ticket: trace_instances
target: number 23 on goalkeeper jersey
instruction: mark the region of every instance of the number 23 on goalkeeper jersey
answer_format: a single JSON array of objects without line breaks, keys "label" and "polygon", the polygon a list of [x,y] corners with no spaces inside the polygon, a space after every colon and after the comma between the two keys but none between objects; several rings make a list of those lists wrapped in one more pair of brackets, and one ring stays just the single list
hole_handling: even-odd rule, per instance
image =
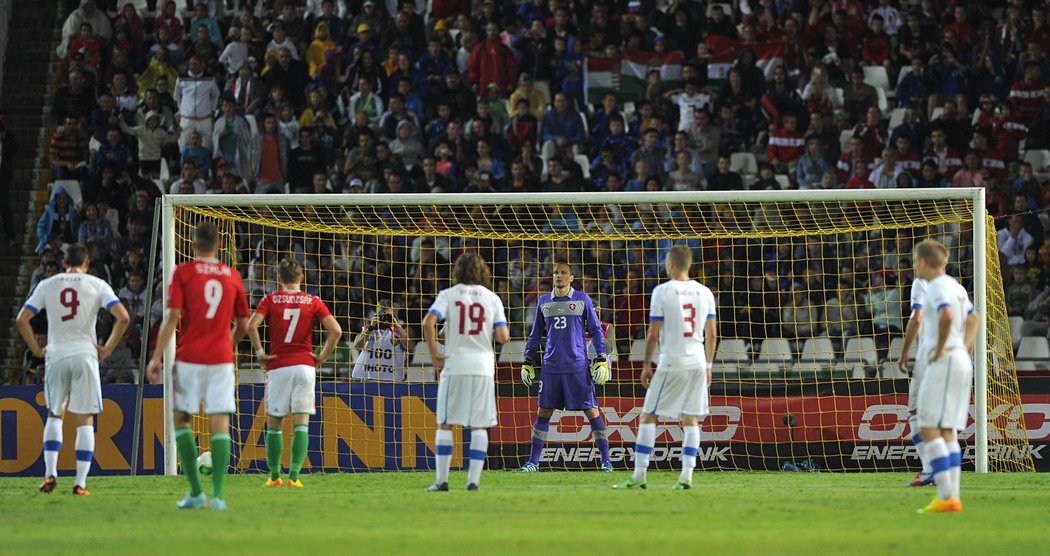
[{"label": "number 23 on goalkeeper jersey", "polygon": [[508,325],[502,300],[494,293],[481,285],[458,284],[450,288],[441,291],[429,310],[440,320],[445,320],[445,349],[446,359],[442,375],[477,375],[493,377],[495,373],[495,359],[493,347],[493,329]]},{"label": "number 23 on goalkeeper jersey", "polygon": [[715,320],[716,316],[716,306],[713,294],[709,288],[693,280],[673,280],[656,286],[651,294],[650,313],[650,321],[663,321],[660,333],[660,351],[658,367],[680,370],[701,370],[707,365],[704,347],[704,332],[707,319]]}]

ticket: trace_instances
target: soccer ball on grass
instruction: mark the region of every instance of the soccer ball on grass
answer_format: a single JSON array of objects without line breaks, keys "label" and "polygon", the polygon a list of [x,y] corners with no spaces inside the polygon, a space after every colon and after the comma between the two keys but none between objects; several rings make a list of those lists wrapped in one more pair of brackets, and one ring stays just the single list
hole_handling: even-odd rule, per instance
[{"label": "soccer ball on grass", "polygon": [[209,451],[204,451],[197,459],[197,464],[200,475],[208,475],[212,474],[213,467],[212,462],[212,453]]}]

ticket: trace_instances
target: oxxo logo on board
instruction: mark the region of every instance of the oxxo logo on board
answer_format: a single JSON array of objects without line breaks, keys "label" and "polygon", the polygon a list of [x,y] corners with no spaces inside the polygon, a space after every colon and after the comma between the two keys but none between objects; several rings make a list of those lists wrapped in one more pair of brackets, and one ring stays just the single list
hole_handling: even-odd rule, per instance
[{"label": "oxxo logo on board", "polygon": [[[599,407],[607,425],[607,434],[611,441],[618,435],[623,442],[634,442],[636,438],[635,430],[638,417],[642,414],[642,407],[638,406],[621,415],[615,407]],[[741,422],[741,409],[734,406],[715,406],[710,408],[709,417],[717,417],[720,421],[724,419],[726,423],[721,430],[713,430],[707,426],[701,426],[701,442],[727,441],[734,438]],[[561,423],[562,416],[580,415],[580,412],[563,412],[559,410],[554,412],[550,422],[549,442],[586,442],[591,436],[591,427],[585,419],[579,424]],[[675,422],[658,422],[656,426],[657,439],[662,438],[665,432],[672,441],[681,441],[684,433],[679,423]]]}]

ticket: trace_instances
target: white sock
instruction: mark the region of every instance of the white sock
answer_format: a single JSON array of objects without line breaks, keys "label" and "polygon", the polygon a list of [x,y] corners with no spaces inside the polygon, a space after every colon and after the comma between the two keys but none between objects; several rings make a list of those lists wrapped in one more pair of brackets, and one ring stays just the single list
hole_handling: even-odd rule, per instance
[{"label": "white sock", "polygon": [[63,439],[63,423],[62,419],[49,416],[44,427],[43,438],[43,456],[45,464],[45,478],[53,476],[57,477],[57,462]]},{"label": "white sock", "polygon": [[960,499],[961,464],[961,448],[957,439],[947,442],[949,454],[950,467],[949,474],[951,478],[952,490],[952,496]]},{"label": "white sock", "polygon": [[909,420],[913,443],[915,446],[922,465],[922,472],[929,475],[932,471],[928,458],[924,449],[924,444],[918,431],[918,428],[915,424],[914,419]]},{"label": "white sock", "polygon": [[86,479],[90,469],[93,458],[93,454],[95,446],[95,438],[94,427],[91,425],[77,427],[76,432],[75,448],[76,452],[76,479],[74,484],[82,488],[86,488]]},{"label": "white sock", "polygon": [[952,496],[952,485],[949,460],[950,462],[948,447],[945,441],[941,436],[933,440],[925,442],[927,454],[930,459],[939,498],[946,500]]},{"label": "white sock", "polygon": [[470,454],[467,484],[478,484],[483,467],[484,467],[488,444],[488,435],[487,430],[483,429],[471,430]]},{"label": "white sock", "polygon": [[634,455],[635,459],[634,472],[632,478],[635,482],[645,481],[646,472],[656,436],[655,429],[655,423],[639,424]]},{"label": "white sock", "polygon": [[440,484],[448,481],[449,470],[451,462],[453,450],[453,434],[451,430],[438,429],[436,433],[435,441],[436,459],[436,483]]},{"label": "white sock", "polygon": [[692,480],[693,471],[696,465],[698,449],[700,441],[700,430],[699,426],[685,426],[684,430],[682,458],[682,470],[680,475],[679,482],[690,483]]}]

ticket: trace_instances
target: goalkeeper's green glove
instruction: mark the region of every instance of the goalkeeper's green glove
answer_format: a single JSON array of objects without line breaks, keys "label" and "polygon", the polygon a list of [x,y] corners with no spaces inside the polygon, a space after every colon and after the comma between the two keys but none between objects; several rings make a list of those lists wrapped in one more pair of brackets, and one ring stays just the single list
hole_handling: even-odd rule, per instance
[{"label": "goalkeeper's green glove", "polygon": [[530,357],[525,357],[521,369],[521,381],[527,386],[531,386],[536,376],[536,370]]},{"label": "goalkeeper's green glove", "polygon": [[593,360],[591,368],[591,376],[595,384],[602,385],[608,381],[610,377],[610,369],[605,355],[599,355]]}]

